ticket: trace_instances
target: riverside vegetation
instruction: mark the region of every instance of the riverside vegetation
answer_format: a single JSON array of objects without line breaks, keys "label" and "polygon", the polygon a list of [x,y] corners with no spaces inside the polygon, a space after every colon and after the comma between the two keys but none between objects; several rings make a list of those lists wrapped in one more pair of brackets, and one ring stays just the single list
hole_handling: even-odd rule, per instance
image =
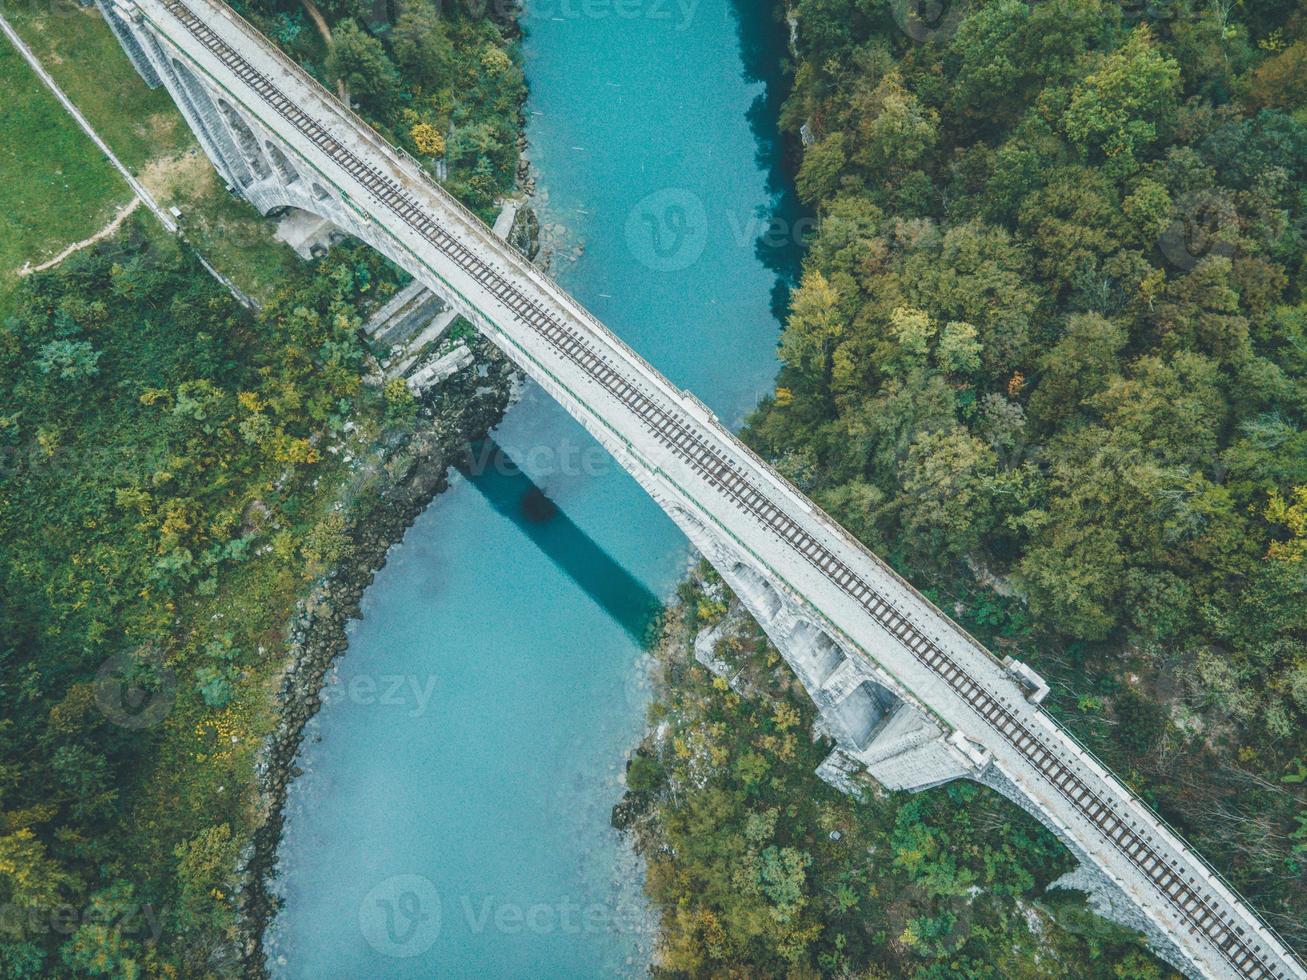
[{"label": "riverside vegetation", "polygon": [[[132,218],[118,235],[16,285],[0,311],[0,681],[5,706],[0,735],[0,976],[200,977],[259,972],[256,920],[267,913],[252,839],[278,818],[280,779],[255,773],[261,747],[312,710],[316,692],[302,681],[284,688],[287,629],[295,609],[314,584],[335,579],[346,612],[387,545],[426,500],[387,498],[387,488],[409,478],[423,449],[450,455],[416,483],[429,500],[456,446],[494,422],[494,406],[470,412],[471,390],[418,407],[401,381],[383,383],[357,328],[402,278],[385,260],[356,242],[288,275],[257,315],[239,306],[187,250],[143,218]],[[429,160],[446,161],[452,189],[484,214],[516,178],[523,84],[512,29],[471,13],[410,2],[397,25],[359,26],[362,8],[327,9],[334,45],[295,44],[301,7],[245,9],[327,81],[343,76],[372,122]],[[337,653],[342,644],[330,637],[316,646]],[[304,704],[277,704],[288,689]],[[458,89],[430,80],[457,76]]]},{"label": "riverside vegetation", "polygon": [[[1025,659],[1054,684],[1048,707],[1175,825],[1300,949],[1307,943],[1307,452],[1307,268],[1307,7],[1299,3],[1064,0],[955,3],[928,25],[889,0],[800,0],[794,7],[797,60],[782,125],[805,141],[797,188],[821,215],[782,338],[779,384],[744,433],[782,472],[994,649]],[[633,822],[649,860],[648,890],[663,912],[662,973],[693,976],[1154,977],[1169,973],[1131,937],[1045,885],[1070,867],[1065,850],[1016,807],[980,788],[961,783],[914,796],[874,794],[855,804],[811,775],[830,746],[809,744],[807,702],[776,655],[748,623],[730,631],[718,652],[746,672],[734,691],[686,657],[693,630],[726,614],[727,596],[710,577],[688,588],[669,628],[663,693],[650,715],[655,729],[630,768],[622,822]]]},{"label": "riverside vegetation", "polygon": [[[498,23],[491,15],[507,10],[503,5],[470,0],[445,4],[433,0],[377,5],[356,0],[326,0],[317,6],[264,0],[243,0],[232,5],[324,82],[346,91],[354,104],[386,138],[423,160],[439,160],[446,171],[445,187],[484,218],[492,218],[495,201],[516,179],[522,128],[520,111],[527,92],[515,47],[506,42],[517,37],[517,23],[510,17]],[[391,8],[399,12],[393,23],[384,17]],[[322,27],[311,26],[320,17]]]}]

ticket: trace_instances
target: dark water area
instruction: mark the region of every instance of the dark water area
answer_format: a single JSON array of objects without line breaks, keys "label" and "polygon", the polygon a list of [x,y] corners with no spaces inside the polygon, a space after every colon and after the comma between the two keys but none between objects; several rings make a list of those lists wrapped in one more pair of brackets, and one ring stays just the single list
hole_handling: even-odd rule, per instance
[{"label": "dark water area", "polygon": [[663,605],[654,593],[571,520],[492,438],[472,446],[471,458],[478,474],[469,483],[497,512],[515,522],[531,542],[596,603],[638,643],[649,643]]},{"label": "dark water area", "polygon": [[[642,869],[609,821],[621,793],[624,760],[642,734],[649,693],[646,641],[660,604],[684,576],[690,551],[678,529],[572,418],[530,383],[493,434],[396,546],[370,589],[304,744],[288,800],[278,888],[285,904],[268,937],[270,970],[283,977],[608,977],[646,972],[653,926],[642,892]],[[672,381],[700,396],[727,424],[738,425],[774,384],[780,309],[797,270],[803,219],[785,175],[776,119],[787,29],[765,5],[729,0],[643,0],[636,5],[539,0],[524,9],[529,155],[540,186],[537,204],[557,279]]]}]

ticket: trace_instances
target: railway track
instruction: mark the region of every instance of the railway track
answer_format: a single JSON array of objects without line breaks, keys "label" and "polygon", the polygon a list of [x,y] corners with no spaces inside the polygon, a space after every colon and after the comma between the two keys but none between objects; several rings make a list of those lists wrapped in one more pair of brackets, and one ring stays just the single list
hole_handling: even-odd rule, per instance
[{"label": "railway track", "polygon": [[[1254,980],[1291,975],[1277,969],[1261,942],[1247,933],[1210,890],[1180,870],[1178,860],[1167,861],[1150,833],[1133,817],[1123,816],[1123,803],[1095,792],[1064,748],[1057,749],[1023,722],[1006,698],[992,696],[930,636],[755,485],[749,477],[700,434],[698,426],[630,379],[585,337],[566,326],[558,316],[518,289],[506,275],[447,231],[395,179],[359,158],[214,32],[183,0],[160,0],[173,17],[267,105],[372,194],[377,201],[494,296],[553,349],[625,406],[663,446],[679,457],[728,500],[773,533],[862,609],[959,697],[982,723],[1022,755],[1059,795],[1096,827],[1102,838],[1147,877],[1193,935],[1202,935],[1241,976]],[[429,193],[444,194],[432,185]]]}]

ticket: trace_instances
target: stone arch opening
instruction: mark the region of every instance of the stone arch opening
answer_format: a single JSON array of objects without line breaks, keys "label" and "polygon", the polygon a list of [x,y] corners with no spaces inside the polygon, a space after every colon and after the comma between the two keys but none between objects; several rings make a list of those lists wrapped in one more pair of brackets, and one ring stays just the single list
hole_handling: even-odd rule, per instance
[{"label": "stone arch opening", "polygon": [[188,105],[197,125],[199,135],[208,139],[209,143],[221,162],[220,170],[227,168],[224,176],[243,187],[247,186],[254,180],[252,174],[229,135],[223,127],[213,100],[191,71],[178,58],[172,57],[171,64],[180,88],[182,101]]},{"label": "stone arch opening", "polygon": [[331,194],[319,184],[315,182],[312,185],[312,193],[316,201],[327,201],[331,199]]},{"label": "stone arch opening", "polygon": [[792,665],[802,673],[807,673],[813,687],[821,687],[846,658],[844,652],[826,632],[810,622],[803,621],[796,624],[792,632],[789,652]]},{"label": "stone arch opening", "polygon": [[258,141],[249,125],[224,99],[219,99],[217,104],[224,118],[235,137],[240,150],[254,170],[259,179],[266,179],[271,175],[271,171],[260,149]]},{"label": "stone arch opening", "polygon": [[832,708],[831,715],[844,731],[847,738],[858,751],[865,749],[892,705],[892,698],[882,688],[870,681],[864,681],[852,690]]},{"label": "stone arch opening", "polygon": [[282,181],[287,185],[293,184],[299,180],[300,175],[288,158],[271,140],[265,140],[265,146]]},{"label": "stone arch opening", "polygon": [[735,562],[731,572],[732,584],[761,625],[771,622],[781,610],[784,601],[776,589],[752,568],[743,562]]}]

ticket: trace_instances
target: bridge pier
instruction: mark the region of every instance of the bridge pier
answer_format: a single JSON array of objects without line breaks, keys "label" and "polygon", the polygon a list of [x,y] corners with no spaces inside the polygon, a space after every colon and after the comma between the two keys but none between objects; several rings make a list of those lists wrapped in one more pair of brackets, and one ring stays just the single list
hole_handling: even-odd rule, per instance
[{"label": "bridge pier", "polygon": [[[1193,968],[1174,941],[1143,912],[1122,881],[1104,870],[1105,863],[1089,854],[1071,835],[1011,782],[982,747],[955,728],[947,731],[928,710],[917,705],[898,684],[863,657],[852,656],[820,623],[820,616],[779,582],[771,580],[724,537],[715,533],[663,491],[646,486],[757,622],[805,688],[819,712],[818,725],[837,745],[816,770],[818,776],[843,793],[861,797],[870,779],[891,791],[919,792],[959,779],[970,779],[995,790],[1035,817],[1067,846],[1078,866],[1051,884],[1049,889],[1069,889],[1085,892],[1090,908],[1106,919],[1145,935],[1154,952],[1184,974]],[[1048,684],[1026,665],[1009,659],[1004,666],[1035,704],[1048,694]],[[711,649],[699,659],[711,660]]]},{"label": "bridge pier", "polygon": [[1062,884],[1086,888],[1107,913],[1132,904],[1158,950],[1190,974],[1263,980],[1307,980],[1307,969],[1265,923],[1173,832],[1037,706],[1047,687],[1022,664],[1001,663],[751,453],[696,400],[676,387],[440,190],[418,164],[377,136],[218,0],[96,0],[119,17],[120,38],[143,75],[165,85],[224,178],[265,212],[291,206],[322,216],[397,262],[485,334],[591,432],[675,520],[736,591],[808,689],[837,748],[821,769],[825,777],[854,786],[867,775],[899,789],[919,789],[961,776],[989,784],[1033,812],[1101,876],[1073,875]]},{"label": "bridge pier", "polygon": [[818,775],[842,791],[860,796],[867,775],[889,790],[919,791],[959,778],[982,779],[990,761],[984,751],[956,732],[949,734],[927,710],[915,704],[897,682],[864,657],[852,655],[821,623],[821,617],[782,583],[771,580],[722,536],[714,533],[685,508],[651,492],[705,558],[710,562],[762,629],[801,682],[819,711],[819,726],[837,745],[818,770]]},{"label": "bridge pier", "polygon": [[1051,883],[1047,890],[1061,889],[1079,891],[1086,895],[1088,906],[1101,917],[1144,935],[1151,950],[1162,959],[1186,976],[1194,975],[1193,964],[1171,937],[1141,910],[1139,897],[1132,894],[1132,889],[1108,870],[1109,864],[1086,850],[1083,845],[1018,789],[1016,785],[996,767],[990,767],[978,781],[1004,796],[1036,818],[1065,845],[1077,862],[1077,866]]},{"label": "bridge pier", "polygon": [[293,208],[329,222],[339,232],[359,238],[401,265],[406,262],[389,237],[380,233],[369,218],[352,206],[338,188],[294,162],[276,133],[268,129],[190,61],[190,57],[167,38],[155,32],[144,19],[138,6],[128,0],[95,0],[98,7],[146,84],[152,87],[164,86],[222,179],[264,215]]}]

